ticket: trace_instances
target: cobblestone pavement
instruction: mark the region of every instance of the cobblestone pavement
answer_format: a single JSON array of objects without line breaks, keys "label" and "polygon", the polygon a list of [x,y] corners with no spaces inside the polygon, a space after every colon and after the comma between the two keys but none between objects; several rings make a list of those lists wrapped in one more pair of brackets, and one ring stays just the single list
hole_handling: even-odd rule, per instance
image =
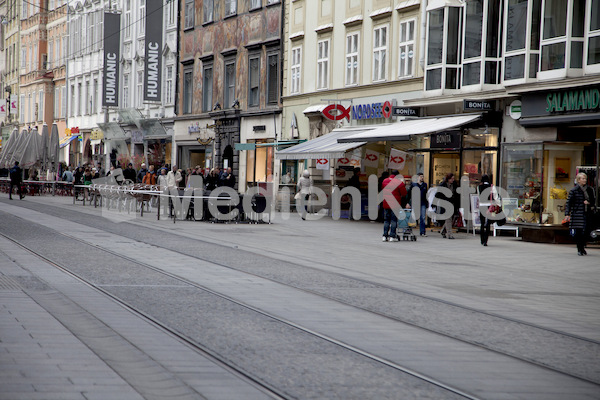
[{"label": "cobblestone pavement", "polygon": [[[258,318],[197,292],[187,285],[145,272],[121,259],[121,255],[140,260],[264,312],[273,315],[464,390],[479,398],[509,399],[524,398],[600,398],[597,363],[599,316],[598,270],[600,249],[590,246],[588,257],[576,257],[574,246],[534,244],[506,236],[490,239],[490,247],[480,247],[477,237],[462,232],[451,242],[434,233],[415,242],[381,243],[380,224],[362,221],[302,220],[294,214],[287,221],[276,214],[273,224],[243,225],[160,220],[153,213],[118,224],[102,217],[102,211],[61,198],[39,197],[15,203],[0,200],[1,231],[14,234],[19,242],[35,247],[52,260],[59,260],[101,287],[197,341],[203,341],[246,369],[260,369],[278,383],[277,369],[286,364],[277,358],[296,357],[298,371],[307,376],[283,385],[295,398],[364,398],[448,398],[449,394],[432,396],[427,388],[412,385],[411,397],[399,397],[388,370],[347,357],[281,328],[265,333],[268,343],[251,343],[249,331]],[[2,353],[13,367],[4,367],[0,382],[8,384],[5,398],[112,398],[111,391],[119,392],[119,398],[164,398],[167,394],[180,398],[260,398],[266,396],[250,384],[186,349],[185,345],[120,307],[100,293],[91,294],[49,265],[43,265],[12,243],[0,239],[0,318]],[[29,360],[50,359],[53,366],[70,365],[73,357],[83,360],[81,367],[54,375],[51,369],[33,377],[38,364],[18,361],[18,348],[38,347],[22,356]],[[136,282],[117,280],[117,273],[93,261],[102,248],[110,248],[120,269]],[[345,374],[309,375],[314,358],[305,356],[320,353],[323,366],[346,368]],[[69,262],[66,253],[69,246],[85,247],[87,256]],[[286,340],[298,340],[305,352],[285,354]],[[45,240],[54,230],[78,237],[80,243],[61,236]],[[347,377],[343,390],[336,390],[329,378]],[[586,379],[579,380],[539,366],[544,365]],[[44,387],[45,374],[62,383]],[[468,343],[489,345],[495,352],[475,348]],[[352,378],[349,369],[373,374]],[[280,356],[267,355],[268,348],[281,348]],[[49,334],[40,337],[36,330],[47,325]],[[37,325],[21,322],[39,314]],[[28,222],[20,232],[10,231],[22,221]],[[537,367],[504,354],[538,362]],[[304,383],[313,382],[317,388],[298,389]],[[91,331],[97,337],[82,341]],[[21,375],[21,380],[10,380],[11,375]],[[212,334],[199,333],[206,327]],[[58,344],[47,338],[61,338]],[[135,320],[136,329],[127,328]],[[55,351],[42,351],[48,345]],[[149,372],[138,377],[138,370]]]}]

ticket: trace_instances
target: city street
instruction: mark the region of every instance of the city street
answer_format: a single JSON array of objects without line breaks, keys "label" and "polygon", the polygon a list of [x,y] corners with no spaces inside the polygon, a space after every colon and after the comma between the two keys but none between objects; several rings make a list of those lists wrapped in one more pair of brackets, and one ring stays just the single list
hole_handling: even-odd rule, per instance
[{"label": "city street", "polygon": [[600,245],[589,245],[587,257],[578,257],[575,246],[527,243],[509,234],[491,238],[486,248],[473,233],[458,232],[455,240],[446,240],[434,231],[416,241],[381,242],[382,223],[310,217],[305,222],[297,215],[274,214],[272,224],[233,224],[157,219],[156,212],[120,214],[73,201],[70,197],[36,196],[10,201],[4,193],[0,198],[0,399],[41,399],[436,399],[545,400],[600,399]]}]

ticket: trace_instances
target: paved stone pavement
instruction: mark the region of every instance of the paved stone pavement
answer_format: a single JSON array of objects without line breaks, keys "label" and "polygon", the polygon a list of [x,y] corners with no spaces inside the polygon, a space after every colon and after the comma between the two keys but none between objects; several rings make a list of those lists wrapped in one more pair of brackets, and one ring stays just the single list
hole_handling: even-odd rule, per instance
[{"label": "paved stone pavement", "polygon": [[[177,221],[176,225],[170,220],[156,221],[155,214],[147,214],[144,218],[133,221],[141,227],[148,226],[236,248],[267,254],[272,257],[372,281],[486,311],[595,339],[600,341],[599,290],[600,248],[589,248],[589,257],[576,257],[574,246],[525,243],[512,237],[490,238],[490,247],[484,248],[479,245],[478,238],[466,233],[458,234],[455,241],[444,240],[434,233],[415,242],[381,243],[381,224],[364,221],[333,221],[328,218],[304,221],[294,214],[287,220],[276,214],[273,225],[212,224],[201,222]],[[43,202],[81,212],[99,214],[101,210],[79,204],[73,206],[70,199],[55,197],[37,197],[24,201]],[[110,386],[124,384],[116,375]],[[4,285],[15,288],[15,282],[7,280]],[[129,387],[133,399],[138,394]],[[97,358],[95,362],[102,366],[103,362]]]}]

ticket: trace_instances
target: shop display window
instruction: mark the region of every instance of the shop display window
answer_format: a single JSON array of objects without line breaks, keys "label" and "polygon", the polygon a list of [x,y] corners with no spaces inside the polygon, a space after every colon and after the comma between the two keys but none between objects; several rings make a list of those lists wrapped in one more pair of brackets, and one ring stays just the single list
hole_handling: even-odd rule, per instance
[{"label": "shop display window", "polygon": [[508,222],[520,222],[559,225],[564,217],[564,210],[569,190],[573,187],[578,165],[582,162],[583,145],[567,143],[519,144],[504,145],[503,149],[503,157],[501,173],[501,185],[508,193],[508,198],[502,198]]},{"label": "shop display window", "polygon": [[518,222],[539,223],[541,215],[542,168],[543,150],[543,144],[534,144],[532,145],[504,145],[501,172],[501,186],[508,192],[508,198],[502,197],[503,206],[508,222]]}]

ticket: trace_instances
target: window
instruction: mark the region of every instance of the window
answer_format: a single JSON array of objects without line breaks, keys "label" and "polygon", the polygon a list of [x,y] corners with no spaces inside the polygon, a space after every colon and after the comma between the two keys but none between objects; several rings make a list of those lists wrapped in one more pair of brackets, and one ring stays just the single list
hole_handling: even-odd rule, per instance
[{"label": "window", "polygon": [[20,68],[23,69],[27,67],[27,49],[24,45],[21,49],[21,64]]},{"label": "window", "polygon": [[317,67],[317,89],[328,89],[329,59],[329,46],[330,42],[329,39],[318,41]]},{"label": "window", "polygon": [[52,69],[53,52],[54,42],[51,40],[49,40],[48,43],[47,62],[47,69]]},{"label": "window", "polygon": [[66,118],[67,112],[67,88],[68,87],[65,86],[61,87],[61,103],[60,118]]},{"label": "window", "polygon": [[195,10],[195,1],[193,0],[185,0],[185,8],[184,12],[185,16],[184,23],[184,29],[193,28],[195,23],[195,17],[194,19]]},{"label": "window", "polygon": [[250,10],[256,9],[261,7],[261,1],[263,0],[250,0]]},{"label": "window", "polygon": [[138,34],[140,35],[144,35],[145,33],[145,25],[146,11],[146,7],[145,0],[140,0],[140,17],[139,17],[137,22],[138,30]]},{"label": "window", "polygon": [[177,9],[176,7],[178,3],[177,1],[169,1],[167,2],[166,13],[166,22],[168,26],[171,26],[175,24],[176,18]]},{"label": "window", "polygon": [[122,100],[122,104],[123,108],[129,108],[130,106],[130,74],[124,74],[123,77],[123,83]]},{"label": "window", "polygon": [[204,23],[209,23],[214,21],[214,0],[204,0],[203,3],[203,19]]},{"label": "window", "polygon": [[598,67],[600,63],[600,0],[593,0],[586,2],[589,4],[588,15],[590,15],[587,36],[588,36],[586,57],[587,59],[586,65],[590,66],[594,65],[594,66]]},{"label": "window", "polygon": [[300,93],[301,81],[301,47],[297,47],[292,49],[291,54],[291,77],[290,94]]},{"label": "window", "polygon": [[137,74],[137,80],[136,85],[137,83],[136,98],[136,104],[137,108],[142,108],[143,106],[143,94],[144,76],[144,72],[142,71],[138,71]]},{"label": "window", "polygon": [[203,67],[203,86],[202,91],[203,99],[202,112],[209,112],[212,110],[213,94],[213,63],[206,63]]},{"label": "window", "polygon": [[76,96],[77,94],[76,100],[76,104],[75,115],[83,115],[83,112],[82,101],[85,97],[84,98],[82,88],[82,84],[80,81],[77,86],[77,91]]},{"label": "window", "polygon": [[54,101],[53,118],[57,120],[60,116],[60,107],[59,109],[60,103],[60,89],[59,87],[55,87],[54,92]]},{"label": "window", "polygon": [[165,80],[166,84],[165,90],[166,94],[165,102],[169,105],[173,103],[174,95],[173,91],[174,85],[174,79],[173,74],[174,66],[169,64],[166,68],[166,76]]},{"label": "window", "polygon": [[127,39],[131,38],[131,0],[125,0],[124,27],[124,37]]},{"label": "window", "polygon": [[237,12],[237,0],[225,0],[225,17],[231,16],[236,14]]},{"label": "window", "polygon": [[[507,0],[506,21],[504,28],[504,66],[503,79],[505,82],[516,83],[522,82],[525,78],[535,78],[537,74],[539,62],[541,11],[541,6],[542,0]],[[529,24],[531,33],[528,38],[527,34]]]},{"label": "window", "polygon": [[97,108],[98,90],[98,79],[94,79],[93,82],[92,94],[90,97],[90,103],[91,113],[94,114],[98,112]]},{"label": "window", "polygon": [[38,116],[37,120],[39,121],[43,121],[44,119],[44,92],[41,90],[38,95],[39,98],[38,103]]},{"label": "window", "polygon": [[272,53],[267,56],[267,104],[278,104],[279,98],[279,57],[278,53]]},{"label": "window", "polygon": [[414,67],[415,25],[415,20],[400,22],[399,52],[399,64],[398,77],[409,77],[413,75]]},{"label": "window", "polygon": [[76,115],[75,113],[76,101],[75,86],[73,85],[72,84],[70,88],[71,94],[70,115],[70,116],[74,116]]},{"label": "window", "polygon": [[85,87],[84,85],[82,96],[81,95],[83,105],[82,109],[84,115],[89,115],[90,113],[90,102],[88,101],[91,91],[90,85],[90,81],[86,79],[85,83]]},{"label": "window", "polygon": [[259,56],[255,55],[249,58],[249,81],[248,88],[248,107],[254,107],[259,106],[260,92],[260,60]]},{"label": "window", "polygon": [[232,105],[235,100],[235,77],[236,79],[235,72],[235,61],[226,61],[225,66],[225,76],[224,99],[224,103],[223,108],[228,108]]},{"label": "window", "polygon": [[184,68],[183,79],[183,114],[188,114],[192,113],[193,89],[193,66]]},{"label": "window", "polygon": [[20,98],[19,111],[20,109],[19,122],[21,123],[25,123],[25,95],[21,95]]},{"label": "window", "polygon": [[346,40],[346,76],[345,81],[346,86],[350,86],[358,84],[359,50],[359,42],[359,33],[352,33],[347,35]]},{"label": "window", "polygon": [[387,38],[387,26],[383,26],[375,29],[374,31],[373,54],[373,82],[381,81],[386,79]]},{"label": "window", "polygon": [[428,35],[427,56],[425,76],[425,90],[456,89],[460,88],[460,64],[462,60],[461,52],[462,48],[462,8],[456,7],[447,7],[428,11]]},{"label": "window", "polygon": [[37,70],[39,69],[38,56],[38,45],[36,42],[33,46],[33,59],[32,63],[33,67],[33,70]]}]

